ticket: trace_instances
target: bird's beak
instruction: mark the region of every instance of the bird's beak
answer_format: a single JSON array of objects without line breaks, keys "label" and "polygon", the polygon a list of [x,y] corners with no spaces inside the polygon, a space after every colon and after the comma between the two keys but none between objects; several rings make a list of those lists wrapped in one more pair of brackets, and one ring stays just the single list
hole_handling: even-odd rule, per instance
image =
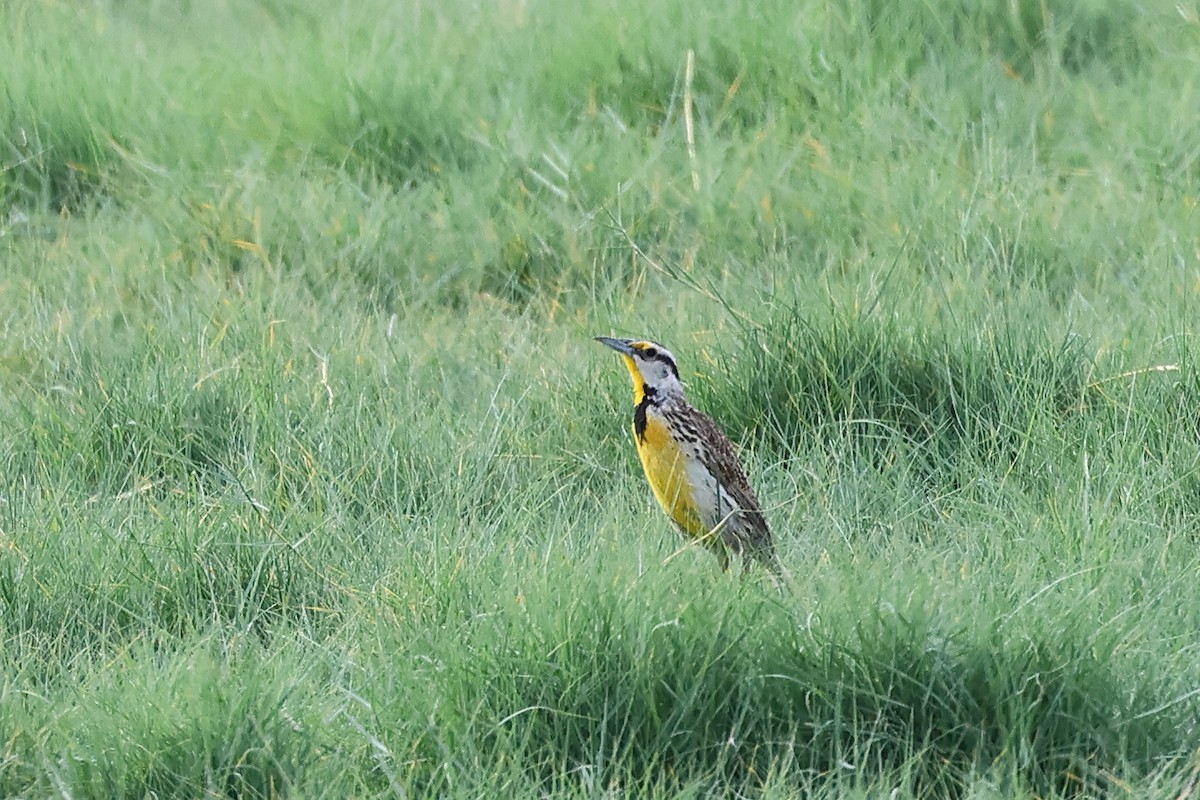
[{"label": "bird's beak", "polygon": [[631,346],[633,340],[625,339],[618,339],[606,337],[595,337],[595,341],[599,342],[609,347],[626,356],[632,356],[635,352]]}]

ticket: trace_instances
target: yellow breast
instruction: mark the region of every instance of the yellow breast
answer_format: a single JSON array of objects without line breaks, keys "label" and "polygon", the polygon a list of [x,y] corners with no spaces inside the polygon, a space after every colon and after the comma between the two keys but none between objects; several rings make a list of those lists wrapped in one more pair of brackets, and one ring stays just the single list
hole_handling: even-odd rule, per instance
[{"label": "yellow breast", "polygon": [[634,435],[639,456],[649,483],[661,507],[683,531],[695,537],[705,537],[709,532],[697,513],[692,489],[687,479],[686,458],[662,421],[656,414],[647,415],[646,425],[641,439]]}]

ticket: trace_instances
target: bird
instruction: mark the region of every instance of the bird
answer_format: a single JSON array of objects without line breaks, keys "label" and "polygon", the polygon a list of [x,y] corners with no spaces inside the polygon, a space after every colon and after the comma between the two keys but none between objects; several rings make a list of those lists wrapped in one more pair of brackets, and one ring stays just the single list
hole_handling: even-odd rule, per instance
[{"label": "bird", "polygon": [[783,575],[767,520],[729,439],[710,417],[693,406],[686,398],[674,354],[654,341],[625,339],[597,336],[594,340],[620,353],[633,382],[634,408],[632,428],[634,442],[647,479],[659,505],[683,535],[704,545],[717,556],[722,573],[729,569],[730,555],[741,558],[745,570],[756,562],[766,567],[774,578]]}]

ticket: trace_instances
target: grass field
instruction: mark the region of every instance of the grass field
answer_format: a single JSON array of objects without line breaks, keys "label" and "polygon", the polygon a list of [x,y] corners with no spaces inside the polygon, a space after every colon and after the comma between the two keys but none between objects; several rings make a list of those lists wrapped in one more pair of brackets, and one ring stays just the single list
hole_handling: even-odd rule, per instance
[{"label": "grass field", "polygon": [[[1200,798],[1200,7],[1196,2],[767,0],[752,5],[649,0],[358,3],[333,12],[314,0],[219,0],[209,3],[11,0],[0,6],[0,797],[321,797]],[[674,349],[691,394],[738,442],[794,582],[782,595],[760,578],[721,576],[709,554],[684,546],[653,504],[629,440],[630,392],[624,369],[592,335],[650,336]]]}]

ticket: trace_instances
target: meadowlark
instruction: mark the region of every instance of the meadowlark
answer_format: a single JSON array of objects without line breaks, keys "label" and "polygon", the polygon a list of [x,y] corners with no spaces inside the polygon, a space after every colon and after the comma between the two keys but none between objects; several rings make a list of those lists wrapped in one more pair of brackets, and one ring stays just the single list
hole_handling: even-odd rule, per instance
[{"label": "meadowlark", "polygon": [[635,404],[632,429],[636,448],[649,483],[660,506],[685,536],[700,542],[717,554],[722,571],[729,568],[730,555],[740,557],[747,568],[754,560],[763,564],[775,575],[783,574],[763,510],[745,475],[730,441],[710,417],[693,407],[685,397],[675,359],[671,352],[655,342],[596,337],[597,341],[619,352],[632,378]]}]

